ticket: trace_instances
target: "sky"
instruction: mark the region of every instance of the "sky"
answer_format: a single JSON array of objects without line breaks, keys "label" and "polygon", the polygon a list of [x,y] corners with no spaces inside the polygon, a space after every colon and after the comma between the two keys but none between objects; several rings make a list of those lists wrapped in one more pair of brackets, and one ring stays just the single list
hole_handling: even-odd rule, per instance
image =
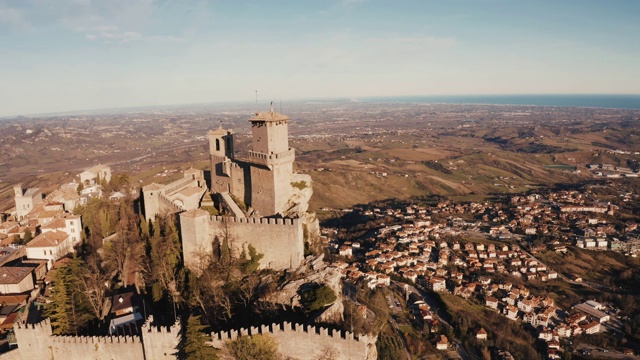
[{"label": "sky", "polygon": [[288,1],[198,0],[0,0],[0,116],[7,116],[108,108],[239,101],[254,102],[256,89],[260,101],[409,95],[566,94],[640,94],[640,1],[532,0],[294,0]]}]

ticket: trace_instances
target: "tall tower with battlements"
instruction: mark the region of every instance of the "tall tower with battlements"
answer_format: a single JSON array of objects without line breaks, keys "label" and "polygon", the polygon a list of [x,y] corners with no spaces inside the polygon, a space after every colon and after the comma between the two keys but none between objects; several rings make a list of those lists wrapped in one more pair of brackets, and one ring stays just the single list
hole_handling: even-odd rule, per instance
[{"label": "tall tower with battlements", "polygon": [[258,166],[251,166],[251,196],[250,203],[253,208],[259,211],[260,215],[267,216],[281,214],[286,210],[285,206],[291,195],[291,179],[293,172],[293,163],[295,159],[295,150],[289,147],[288,138],[288,117],[272,110],[265,113],[257,113],[250,119],[252,130],[252,149],[249,153],[249,161]]}]

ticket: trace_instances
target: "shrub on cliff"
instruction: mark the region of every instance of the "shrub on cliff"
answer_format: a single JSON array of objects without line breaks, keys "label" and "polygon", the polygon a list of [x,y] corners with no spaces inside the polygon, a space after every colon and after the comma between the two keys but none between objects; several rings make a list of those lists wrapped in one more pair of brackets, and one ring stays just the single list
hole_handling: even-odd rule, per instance
[{"label": "shrub on cliff", "polygon": [[334,302],[337,298],[337,297],[333,290],[328,285],[312,283],[300,290],[299,293],[301,297],[300,302],[305,313],[310,313],[321,309]]}]

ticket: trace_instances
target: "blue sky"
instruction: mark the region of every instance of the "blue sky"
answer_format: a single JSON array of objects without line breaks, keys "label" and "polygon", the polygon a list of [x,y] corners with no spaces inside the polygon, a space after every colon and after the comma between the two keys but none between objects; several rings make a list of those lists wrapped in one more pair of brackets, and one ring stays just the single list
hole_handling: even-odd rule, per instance
[{"label": "blue sky", "polygon": [[262,100],[288,100],[310,98],[421,95],[478,94],[570,94],[583,93],[640,94],[640,1],[540,0],[488,0],[396,1],[356,0],[234,1],[74,0],[0,0],[0,116],[88,109],[253,100],[257,89]]}]

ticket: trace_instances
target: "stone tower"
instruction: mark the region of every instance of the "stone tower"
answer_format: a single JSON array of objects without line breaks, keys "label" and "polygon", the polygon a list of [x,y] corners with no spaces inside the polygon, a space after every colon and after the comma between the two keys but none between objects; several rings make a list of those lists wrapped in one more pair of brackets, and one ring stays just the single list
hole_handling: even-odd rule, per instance
[{"label": "stone tower", "polygon": [[23,194],[23,192],[21,184],[16,184],[13,186],[14,192],[14,196],[16,197],[20,196],[20,198]]},{"label": "stone tower", "polygon": [[288,117],[272,110],[266,113],[257,113],[250,119],[252,130],[252,149],[249,153],[249,161],[259,166],[251,166],[251,197],[249,202],[254,209],[258,210],[261,215],[266,216],[281,214],[286,210],[285,206],[291,195],[291,180],[293,172],[293,163],[295,159],[295,149],[289,148],[288,139]]},{"label": "stone tower", "polygon": [[231,159],[235,158],[234,157],[233,136],[232,130],[225,130],[220,127],[216,130],[212,130],[208,132],[209,143],[210,147],[210,156],[222,158],[227,157]]},{"label": "stone tower", "polygon": [[[208,132],[211,168],[211,180],[209,188],[214,193],[230,193],[247,202],[247,196],[245,195],[244,178],[244,172],[235,161],[234,142],[233,134],[231,130],[226,130],[220,127],[216,130],[212,130]],[[234,181],[234,179],[240,179],[240,181]]]}]

